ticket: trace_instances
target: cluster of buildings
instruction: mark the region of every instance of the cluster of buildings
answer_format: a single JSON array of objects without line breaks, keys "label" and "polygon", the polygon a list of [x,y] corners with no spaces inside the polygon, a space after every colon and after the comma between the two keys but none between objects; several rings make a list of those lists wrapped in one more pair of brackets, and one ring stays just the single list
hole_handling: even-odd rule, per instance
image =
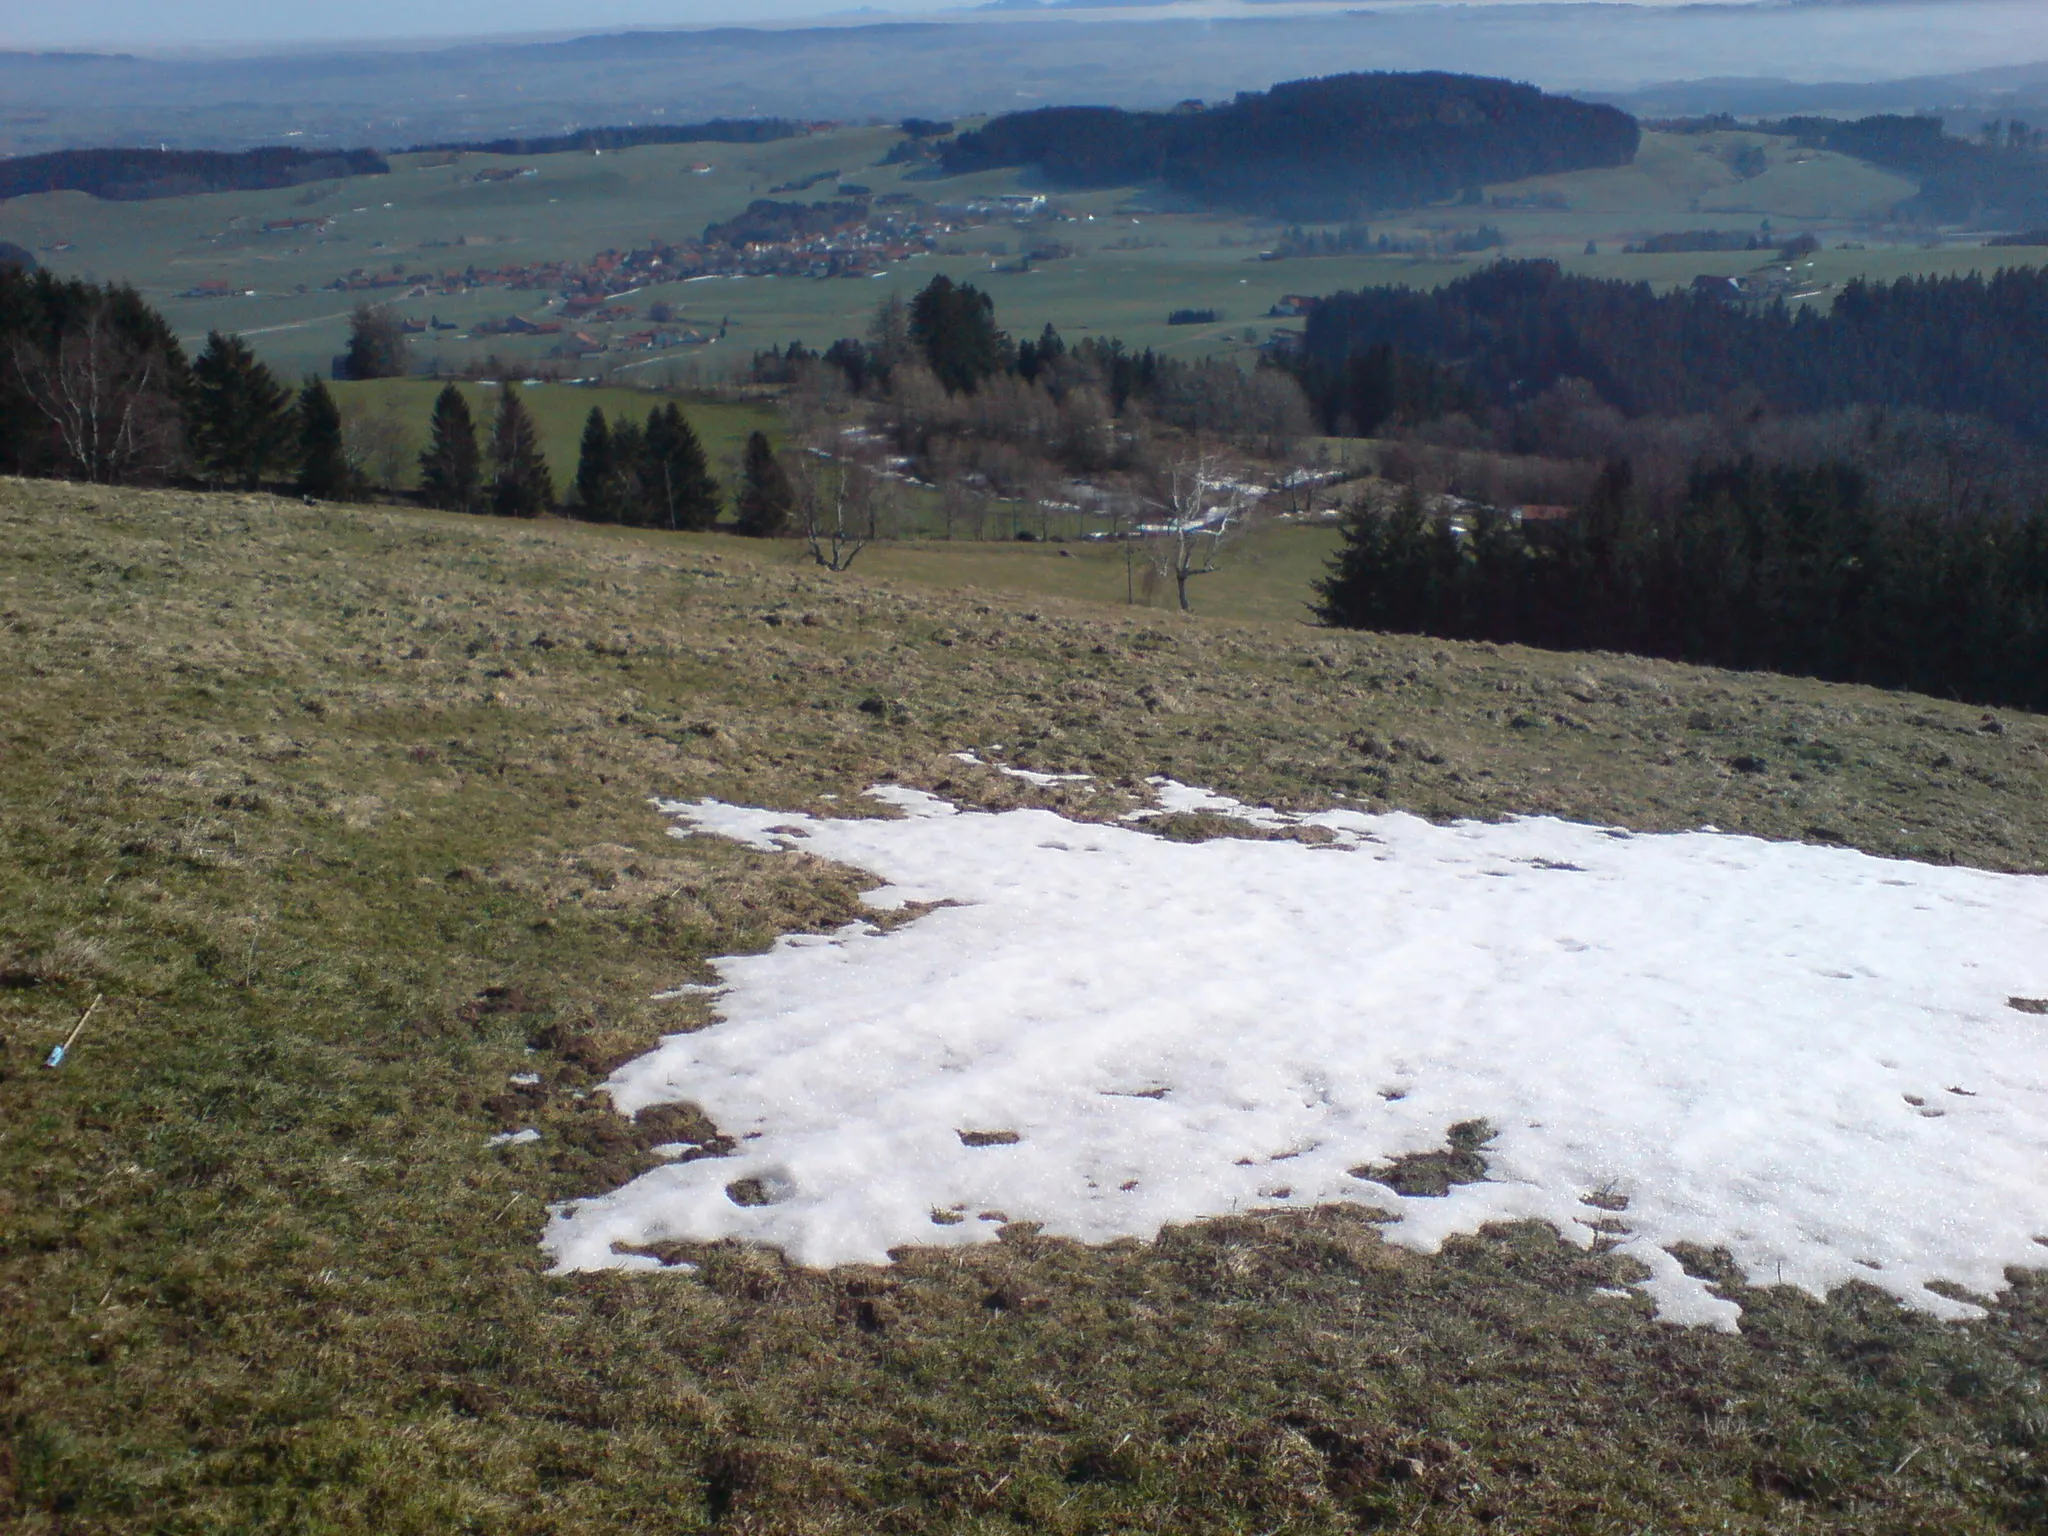
[{"label": "cluster of buildings", "polygon": [[658,242],[631,251],[605,250],[583,262],[558,261],[485,267],[473,264],[447,273],[359,268],[327,285],[332,291],[348,293],[388,292],[407,298],[455,296],[486,288],[546,292],[562,296],[574,317],[618,297],[655,285],[719,277],[866,277],[935,249],[939,238],[982,220],[981,214],[928,209],[921,205],[884,207],[885,198],[839,228],[777,240],[755,240],[736,245],[695,240],[677,244]]},{"label": "cluster of buildings", "polygon": [[537,319],[517,315],[472,326],[473,335],[557,336],[560,355],[587,355],[610,350],[654,350],[710,342],[715,336],[685,325],[668,323],[657,305],[646,329],[603,335],[582,327],[614,327],[641,319],[634,309],[618,302],[649,287],[708,279],[753,277],[856,278],[873,276],[936,249],[940,238],[1000,218],[1033,218],[1046,214],[1043,196],[998,198],[959,208],[935,208],[898,193],[860,205],[860,211],[838,227],[774,240],[657,242],[629,251],[605,250],[582,262],[556,261],[486,267],[474,264],[449,272],[358,268],[326,285],[334,292],[414,300],[461,296],[488,289],[549,294],[547,318]]}]

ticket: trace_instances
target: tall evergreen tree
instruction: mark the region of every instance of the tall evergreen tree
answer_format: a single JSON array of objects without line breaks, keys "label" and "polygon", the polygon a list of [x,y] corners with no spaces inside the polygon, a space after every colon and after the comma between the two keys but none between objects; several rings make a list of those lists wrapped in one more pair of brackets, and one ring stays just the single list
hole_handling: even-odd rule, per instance
[{"label": "tall evergreen tree", "polygon": [[941,273],[916,295],[911,307],[910,334],[936,376],[949,393],[972,393],[984,379],[1007,367],[1008,338],[995,326],[993,298],[970,285],[956,285]]},{"label": "tall evergreen tree", "polygon": [[703,531],[715,525],[721,506],[720,486],[711,473],[702,443],[677,404],[672,401],[649,412],[645,430],[641,481],[661,525],[674,530]]},{"label": "tall evergreen tree", "polygon": [[575,479],[576,515],[588,521],[609,522],[618,520],[618,464],[612,435],[602,409],[594,406],[587,417],[582,436]]},{"label": "tall evergreen tree", "polygon": [[256,487],[267,470],[287,456],[291,441],[290,396],[241,338],[213,331],[192,367],[192,397],[187,426],[194,461],[202,476],[212,484]]},{"label": "tall evergreen tree", "polygon": [[879,303],[870,323],[865,352],[868,374],[886,387],[894,369],[912,357],[916,347],[911,337],[909,311],[900,296],[893,292]]},{"label": "tall evergreen tree", "polygon": [[500,516],[537,517],[549,509],[554,499],[553,477],[540,446],[538,432],[516,387],[508,383],[503,386],[491,433],[492,478],[490,496],[492,510]]},{"label": "tall evergreen tree", "polygon": [[476,427],[465,397],[457,386],[449,383],[437,397],[431,417],[429,445],[421,456],[421,495],[428,505],[465,512],[478,511],[481,491],[481,455]]},{"label": "tall evergreen tree", "polygon": [[736,532],[751,537],[773,537],[784,533],[789,525],[795,502],[794,491],[786,471],[777,459],[765,434],[757,430],[750,434],[743,455],[740,486],[736,502]]},{"label": "tall evergreen tree", "polygon": [[653,496],[649,489],[646,436],[643,426],[622,413],[613,420],[610,430],[615,465],[614,490],[618,521],[636,527],[656,525],[660,520]]},{"label": "tall evergreen tree", "polygon": [[301,495],[320,500],[346,500],[356,489],[357,478],[346,451],[341,414],[331,392],[317,375],[308,375],[297,398],[296,414],[298,474],[295,488]]}]

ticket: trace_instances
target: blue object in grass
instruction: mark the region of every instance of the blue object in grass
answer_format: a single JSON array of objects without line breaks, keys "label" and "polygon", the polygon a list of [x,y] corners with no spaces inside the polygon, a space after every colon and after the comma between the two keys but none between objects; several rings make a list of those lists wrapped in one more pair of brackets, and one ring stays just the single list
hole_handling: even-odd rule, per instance
[{"label": "blue object in grass", "polygon": [[45,1068],[53,1069],[61,1066],[71,1046],[75,1043],[104,998],[104,994],[99,994],[92,1002],[65,1040],[54,1047],[45,1062]]}]

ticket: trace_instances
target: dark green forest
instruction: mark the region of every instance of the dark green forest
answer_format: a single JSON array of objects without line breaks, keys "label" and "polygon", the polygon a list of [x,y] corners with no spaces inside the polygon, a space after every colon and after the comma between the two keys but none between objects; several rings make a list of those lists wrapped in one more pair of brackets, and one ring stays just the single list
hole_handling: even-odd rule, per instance
[{"label": "dark green forest", "polygon": [[1055,185],[1075,188],[1151,182],[1211,204],[1309,220],[1339,219],[1375,209],[1414,206],[1461,195],[1484,184],[1556,172],[1627,164],[1636,153],[1641,135],[1634,120],[1617,109],[1546,94],[1528,85],[1443,73],[1364,73],[1290,82],[1202,111],[1150,113],[1103,107],[1054,107],[1001,116],[945,146],[943,168],[956,174],[1004,166],[1033,166]]},{"label": "dark green forest", "polygon": [[640,146],[704,142],[754,144],[800,136],[806,131],[801,125],[782,119],[719,119],[693,124],[594,127],[560,135],[433,143],[414,146],[405,153],[477,153],[518,156],[621,150]]},{"label": "dark green forest", "polygon": [[1775,132],[1796,136],[1803,142],[1858,158],[1917,180],[1922,190],[1898,209],[1902,215],[1937,222],[1974,222],[2039,223],[2048,219],[2048,154],[2043,154],[2040,136],[2021,123],[2000,124],[2001,132],[1973,141],[1947,134],[1942,118],[1884,115],[1846,123],[1826,118],[1793,118],[1768,126]]},{"label": "dark green forest", "polygon": [[1294,367],[1328,429],[1370,434],[1389,421],[1517,406],[1566,379],[1585,380],[1606,403],[1628,416],[1675,417],[1720,410],[1738,393],[1779,414],[1812,413],[1861,404],[1970,415],[2038,445],[2048,434],[2048,271],[2033,268],[1959,277],[1848,283],[1830,309],[1747,308],[1701,292],[1656,293],[1646,284],[1568,276],[1551,261],[1502,262],[1433,291],[1381,288],[1331,296],[1310,314]]},{"label": "dark green forest", "polygon": [[[1394,513],[1354,513],[1321,595],[1321,617],[1333,625],[1572,649],[1594,649],[1902,688],[1989,705],[2048,710],[2048,518],[1877,508],[1861,476],[1847,465],[1765,466],[1750,461],[1697,468],[1675,516],[1647,513],[1625,462],[1608,466],[1587,505],[1569,520],[1523,523],[1489,508],[1461,527],[1426,513],[1421,495],[1412,493]],[[1737,762],[1741,771],[1764,771],[1762,762]]]},{"label": "dark green forest", "polygon": [[753,242],[780,242],[829,233],[860,223],[867,215],[866,204],[849,201],[835,201],[807,204],[755,198],[740,215],[708,225],[703,234],[704,245],[740,249]]},{"label": "dark green forest", "polygon": [[388,174],[390,167],[382,157],[370,150],[311,152],[297,148],[269,147],[234,153],[206,151],[170,151],[135,148],[78,149],[0,160],[0,199],[57,191],[79,191],[107,200],[133,201],[231,191],[265,190],[351,176]]}]

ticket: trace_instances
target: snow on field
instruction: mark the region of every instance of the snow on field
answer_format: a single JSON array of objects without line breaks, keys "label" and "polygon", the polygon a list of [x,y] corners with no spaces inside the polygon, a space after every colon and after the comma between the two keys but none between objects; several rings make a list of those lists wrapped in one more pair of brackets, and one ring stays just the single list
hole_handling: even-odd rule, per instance
[{"label": "snow on field", "polygon": [[[865,924],[721,961],[720,1023],[667,1041],[610,1080],[620,1111],[691,1100],[740,1143],[735,1156],[671,1163],[610,1194],[558,1208],[544,1241],[561,1270],[655,1265],[644,1245],[735,1237],[776,1245],[805,1265],[885,1261],[892,1247],[989,1241],[1006,1220],[1096,1242],[1233,1210],[1355,1200],[1393,1214],[1388,1239],[1425,1251],[1494,1219],[1541,1218],[1581,1243],[1605,1220],[1652,1273],[1643,1285],[1668,1320],[1733,1327],[1738,1309],[1686,1276],[1665,1247],[1683,1241],[1729,1249],[1752,1281],[1825,1289],[1859,1279],[1945,1318],[1975,1310],[1925,1288],[1930,1280],[1995,1293],[2007,1267],[2048,1263],[2048,1020],[2007,1004],[2048,995],[2048,882],[1711,833],[1638,835],[1544,819],[1438,826],[1404,815],[1263,812],[1161,780],[1161,804],[1325,829],[1332,840],[1170,842],[1131,825],[1078,824],[1043,810],[973,813],[902,787],[873,791],[899,818],[828,819],[714,803],[666,803],[678,836],[708,833],[852,864],[885,881],[869,904],[946,903],[884,933]],[[1451,1125],[1489,1121],[1488,1180],[1406,1198],[1362,1175],[1368,1164],[1442,1146]]]}]

